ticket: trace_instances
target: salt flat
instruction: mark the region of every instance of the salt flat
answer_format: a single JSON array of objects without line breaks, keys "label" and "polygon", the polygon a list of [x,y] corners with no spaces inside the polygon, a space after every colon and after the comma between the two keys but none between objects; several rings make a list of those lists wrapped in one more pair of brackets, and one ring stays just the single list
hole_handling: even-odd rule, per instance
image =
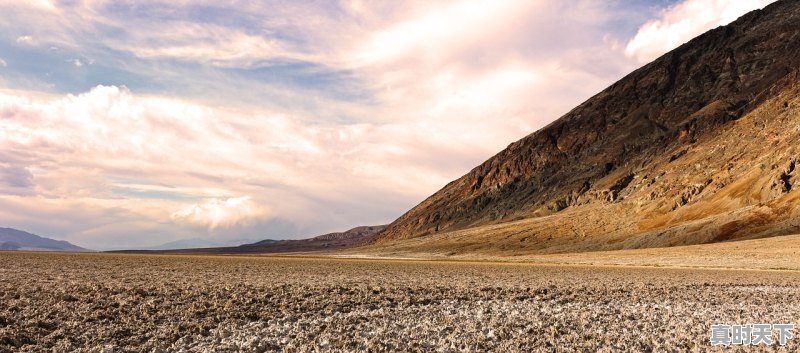
[{"label": "salt flat", "polygon": [[[616,351],[647,352],[724,351],[707,343],[711,323],[796,323],[800,317],[800,273],[794,271],[726,270],[424,261],[303,258],[37,253],[0,251],[0,352],[307,352],[398,351],[421,352]],[[791,340],[787,347],[776,347],[778,351],[797,351],[799,340]]]}]

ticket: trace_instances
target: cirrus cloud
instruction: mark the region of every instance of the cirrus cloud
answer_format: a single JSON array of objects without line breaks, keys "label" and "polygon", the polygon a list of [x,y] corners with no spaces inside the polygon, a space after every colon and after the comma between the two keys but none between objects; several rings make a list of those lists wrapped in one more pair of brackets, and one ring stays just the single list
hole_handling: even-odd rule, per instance
[{"label": "cirrus cloud", "polygon": [[625,49],[625,54],[643,63],[648,62],[699,35],[711,29],[728,24],[746,13],[755,9],[762,8],[776,0],[685,0],[663,11],[659,17],[649,21],[640,27],[637,33],[628,43]]},{"label": "cirrus cloud", "polygon": [[[348,0],[326,2],[244,1],[93,0],[68,2],[10,0],[0,3],[0,48],[11,66],[2,70],[0,101],[0,220],[4,225],[61,237],[91,248],[141,247],[190,237],[287,238],[313,235],[365,224],[386,223],[510,143],[542,127],[639,65],[635,60],[667,48],[650,48],[649,40],[672,32],[683,36],[718,20],[692,19],[685,31],[679,16],[689,16],[693,6],[721,4],[717,9],[739,6],[725,0],[687,0],[662,12],[650,2],[472,0],[383,2]],[[629,36],[641,26],[633,42]]]},{"label": "cirrus cloud", "polygon": [[[6,202],[38,204],[43,211],[25,216],[32,222],[44,214],[45,204],[53,212],[65,212],[58,217],[84,222],[83,217],[107,216],[106,222],[113,223],[120,213],[105,213],[110,209],[122,210],[141,223],[156,225],[161,231],[185,234],[184,228],[218,232],[222,228],[240,228],[262,222],[280,221],[294,224],[296,235],[313,234],[316,230],[344,228],[366,219],[368,223],[380,223],[419,196],[447,181],[447,172],[431,173],[429,168],[435,162],[419,154],[426,148],[440,148],[451,143],[430,138],[425,125],[407,124],[330,124],[311,126],[279,113],[249,110],[244,114],[180,100],[136,95],[123,87],[100,86],[79,95],[54,96],[14,91],[0,92],[0,150],[8,164],[2,177],[15,192],[4,192],[0,199]],[[114,246],[101,236],[90,240],[102,247]],[[76,200],[82,200],[80,209],[67,207]],[[413,150],[405,146],[412,140],[419,142]],[[133,228],[130,237],[141,230]]]}]

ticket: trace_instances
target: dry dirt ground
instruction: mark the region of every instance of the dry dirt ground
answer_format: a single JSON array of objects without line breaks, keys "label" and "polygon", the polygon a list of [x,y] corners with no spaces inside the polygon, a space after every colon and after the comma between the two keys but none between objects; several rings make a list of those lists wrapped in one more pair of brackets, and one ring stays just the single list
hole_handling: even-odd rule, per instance
[{"label": "dry dirt ground", "polygon": [[[254,257],[234,257],[0,252],[0,352],[503,352],[645,352],[740,351],[709,346],[708,337],[711,323],[800,323],[800,272],[790,271],[723,270],[412,261]],[[756,347],[741,351],[797,351],[800,338],[794,338],[787,347]]]},{"label": "dry dirt ground", "polygon": [[[435,246],[424,252],[418,251],[433,242],[427,238],[410,239],[400,243],[376,247],[355,248],[342,251],[330,255],[341,258],[384,258],[429,259],[468,261],[519,262],[547,264],[597,265],[704,268],[786,270],[800,270],[800,235],[786,235],[767,238],[685,246],[606,251],[540,254],[516,250],[502,252],[498,255],[470,252],[461,253],[452,251],[455,246],[443,248],[437,252]],[[439,241],[446,245],[452,244],[452,240],[444,239]]]}]

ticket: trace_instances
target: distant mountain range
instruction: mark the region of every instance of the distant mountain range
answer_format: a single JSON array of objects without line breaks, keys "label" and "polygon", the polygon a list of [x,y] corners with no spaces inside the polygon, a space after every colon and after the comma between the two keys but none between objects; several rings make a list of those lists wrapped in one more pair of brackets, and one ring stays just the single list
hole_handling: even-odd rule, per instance
[{"label": "distant mountain range", "polygon": [[177,249],[156,249],[136,250],[114,251],[128,253],[174,253],[197,254],[255,254],[301,252],[340,250],[361,245],[373,238],[384,229],[385,225],[377,226],[361,226],[342,232],[329,233],[306,239],[294,240],[278,240],[268,239],[252,243],[235,246],[209,247],[188,247]]},{"label": "distant mountain range", "polygon": [[10,228],[0,228],[0,250],[33,250],[56,251],[88,251],[87,249],[77,246],[66,241],[51,239],[26,232]]},{"label": "distant mountain range", "polygon": [[193,238],[187,238],[165,243],[157,246],[146,248],[146,250],[168,250],[181,249],[204,248],[229,247],[257,242],[257,240],[251,239],[220,240],[216,239]]}]

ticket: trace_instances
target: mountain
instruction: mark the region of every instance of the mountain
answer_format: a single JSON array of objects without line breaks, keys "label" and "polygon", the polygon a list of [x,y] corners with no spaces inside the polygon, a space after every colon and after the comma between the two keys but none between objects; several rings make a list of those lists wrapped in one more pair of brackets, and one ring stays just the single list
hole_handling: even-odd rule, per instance
[{"label": "mountain", "polygon": [[139,250],[119,251],[138,253],[145,252],[150,253],[154,252],[192,254],[257,254],[326,251],[349,249],[363,244],[372,238],[386,227],[384,224],[377,226],[361,226],[342,232],[330,233],[310,238],[298,240],[276,240],[268,239],[253,243],[236,246],[232,246],[201,248],[193,248],[154,250]]},{"label": "mountain", "polygon": [[0,250],[35,250],[58,251],[89,251],[65,241],[50,239],[22,231],[10,228],[0,228]]},{"label": "mountain", "polygon": [[783,0],[745,15],[729,25],[713,29],[635,71],[583,103],[549,125],[516,142],[434,194],[399,218],[371,243],[378,248],[411,251],[439,252],[449,254],[490,252],[496,254],[538,253],[676,246],[800,233],[800,185],[797,178],[800,147],[800,1]]},{"label": "mountain", "polygon": [[385,229],[385,225],[377,226],[361,226],[342,232],[337,232],[325,234],[306,239],[296,240],[267,240],[252,244],[243,245],[233,249],[226,249],[227,252],[236,253],[272,253],[305,252],[341,250],[354,247],[362,244],[378,233]]},{"label": "mountain", "polygon": [[248,239],[225,240],[198,238],[187,238],[165,243],[154,247],[147,248],[147,250],[166,250],[179,249],[202,248],[237,246],[254,242],[256,240]]},{"label": "mountain", "polygon": [[330,233],[314,237],[310,240],[319,241],[344,241],[359,240],[379,233],[387,227],[383,224],[378,226],[362,226],[351,229],[344,232],[338,232]]},{"label": "mountain", "polygon": [[256,242],[245,244],[241,244],[238,246],[262,246],[279,242],[279,240],[267,239]]}]

